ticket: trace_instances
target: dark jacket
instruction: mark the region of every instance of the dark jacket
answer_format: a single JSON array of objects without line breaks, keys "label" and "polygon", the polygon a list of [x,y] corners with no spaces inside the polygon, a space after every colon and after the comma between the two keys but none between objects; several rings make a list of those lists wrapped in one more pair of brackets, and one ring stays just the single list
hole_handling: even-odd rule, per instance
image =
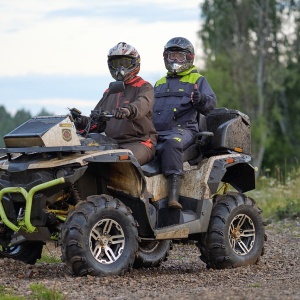
[{"label": "dark jacket", "polygon": [[[189,129],[195,132],[198,132],[197,114],[200,113],[206,115],[216,106],[216,97],[205,77],[198,73],[195,66],[183,72],[179,73],[175,76],[169,74],[156,82],[154,89],[155,102],[153,109],[153,119],[155,127],[159,134],[160,135],[166,135],[179,128]],[[195,83],[197,84],[197,88],[201,94],[205,97],[205,102],[203,106],[196,105],[194,106],[191,101],[191,94],[194,90]]]},{"label": "dark jacket", "polygon": [[[118,107],[126,107],[130,110],[131,114],[129,118],[121,119],[112,118],[107,122],[105,131],[106,135],[116,140],[118,144],[136,142],[145,142],[149,143],[149,138],[153,147],[157,145],[157,134],[152,121],[152,111],[154,100],[154,93],[153,86],[148,82],[144,80],[141,77],[137,76],[130,81],[131,82],[125,84],[125,89],[123,93],[111,94],[102,102],[102,98],[94,109],[99,110],[112,112],[114,110]],[[105,97],[106,93],[102,96]]]}]

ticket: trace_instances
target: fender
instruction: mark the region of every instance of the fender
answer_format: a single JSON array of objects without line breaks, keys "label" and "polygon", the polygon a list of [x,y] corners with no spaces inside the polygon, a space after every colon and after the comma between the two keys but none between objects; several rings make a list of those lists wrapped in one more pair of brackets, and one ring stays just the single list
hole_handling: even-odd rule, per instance
[{"label": "fender", "polygon": [[234,187],[238,191],[242,193],[255,189],[255,169],[250,163],[251,157],[247,155],[241,154],[235,154],[233,155],[226,155],[221,158],[215,157],[216,159],[213,164],[213,166],[209,175],[209,178],[207,182],[210,189],[211,193],[215,193],[217,191],[220,181],[228,183]]}]

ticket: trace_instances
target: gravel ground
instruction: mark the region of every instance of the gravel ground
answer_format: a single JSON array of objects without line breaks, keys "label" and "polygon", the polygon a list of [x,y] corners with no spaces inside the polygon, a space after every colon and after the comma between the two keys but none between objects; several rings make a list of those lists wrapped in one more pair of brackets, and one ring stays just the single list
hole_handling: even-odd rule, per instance
[{"label": "gravel ground", "polygon": [[[92,300],[125,299],[229,299],[300,299],[300,252],[299,248],[300,236],[300,219],[292,220],[286,220],[276,223],[269,224],[266,229],[268,237],[265,254],[257,265],[225,270],[208,270],[204,263],[200,261],[198,250],[193,244],[175,244],[167,261],[159,268],[134,270],[123,276],[119,276],[102,278],[89,276],[85,277],[73,277],[67,274],[64,264],[60,263],[47,264],[39,263],[33,266],[26,265],[21,262],[5,259],[0,260],[0,286],[10,289],[12,293],[24,296],[28,298],[31,292],[30,285],[34,283],[43,283],[46,287],[62,292],[67,300],[86,299]],[[48,255],[60,256],[60,250],[47,245],[43,251]]]}]

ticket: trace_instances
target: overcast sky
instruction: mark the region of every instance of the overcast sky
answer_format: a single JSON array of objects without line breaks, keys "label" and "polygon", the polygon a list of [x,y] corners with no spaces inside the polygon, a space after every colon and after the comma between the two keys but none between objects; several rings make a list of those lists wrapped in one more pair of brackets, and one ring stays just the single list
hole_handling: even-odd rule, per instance
[{"label": "overcast sky", "polygon": [[119,42],[124,41],[136,47],[141,56],[141,70],[139,75],[153,84],[166,73],[162,56],[163,48],[167,41],[173,37],[180,36],[186,37],[193,43],[196,50],[196,62],[201,60],[201,48],[197,36],[197,32],[200,28],[200,1],[166,0],[59,0],[44,1],[38,0],[0,0],[0,103],[12,114],[22,108],[34,115],[39,113],[42,108],[54,114],[68,114],[67,107],[77,107],[85,114],[89,114],[101,97],[108,84],[113,80],[107,67],[107,58],[108,50]]}]

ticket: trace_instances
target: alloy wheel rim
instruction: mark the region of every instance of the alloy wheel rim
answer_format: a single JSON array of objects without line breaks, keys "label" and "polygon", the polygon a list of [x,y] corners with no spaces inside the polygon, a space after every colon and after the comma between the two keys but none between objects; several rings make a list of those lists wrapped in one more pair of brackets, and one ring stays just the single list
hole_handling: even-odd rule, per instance
[{"label": "alloy wheel rim", "polygon": [[228,236],[230,245],[233,251],[237,254],[242,256],[246,255],[250,252],[254,245],[255,241],[255,227],[253,222],[251,218],[245,214],[237,214],[233,219],[230,224],[228,232]]},{"label": "alloy wheel rim", "polygon": [[93,256],[99,263],[104,264],[109,264],[113,263],[119,259],[123,252],[125,244],[125,237],[124,232],[121,226],[115,220],[109,219],[103,219],[95,224],[90,233],[89,240],[89,244],[90,250]]}]

